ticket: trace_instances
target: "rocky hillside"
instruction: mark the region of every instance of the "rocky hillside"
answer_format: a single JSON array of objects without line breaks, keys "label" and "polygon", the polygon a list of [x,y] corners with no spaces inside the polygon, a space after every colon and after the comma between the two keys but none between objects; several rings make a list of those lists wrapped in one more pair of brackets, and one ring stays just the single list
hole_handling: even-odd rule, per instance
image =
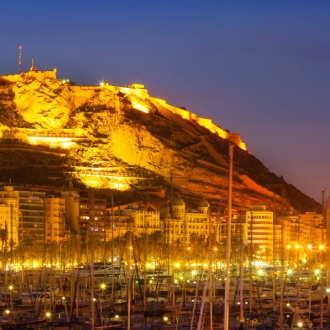
[{"label": "rocky hillside", "polygon": [[[56,73],[32,71],[21,75],[5,76],[0,79],[0,169],[3,181],[10,180],[22,184],[34,184],[61,187],[70,185],[111,191],[127,192],[131,199],[140,198],[156,199],[168,204],[171,194],[171,186],[174,190],[174,195],[179,193],[185,198],[190,200],[191,204],[203,197],[209,200],[214,211],[226,212],[227,204],[228,174],[228,139],[221,136],[218,131],[212,129],[207,120],[200,119],[195,115],[167,104],[162,100],[151,97],[141,84],[128,87],[105,86],[78,86],[68,81],[56,80]],[[270,172],[262,163],[242,147],[242,143],[236,139],[234,153],[233,207],[236,211],[240,209],[244,210],[251,205],[265,205],[282,213],[288,210],[300,208],[302,212],[320,210],[320,205],[275,174]],[[204,121],[209,124],[200,125]]]}]

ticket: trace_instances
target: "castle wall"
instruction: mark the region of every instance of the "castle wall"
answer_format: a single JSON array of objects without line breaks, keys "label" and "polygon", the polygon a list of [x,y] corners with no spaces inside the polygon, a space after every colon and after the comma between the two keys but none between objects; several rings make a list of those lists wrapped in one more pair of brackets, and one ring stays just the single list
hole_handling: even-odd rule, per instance
[{"label": "castle wall", "polygon": [[194,120],[200,125],[208,129],[213,133],[218,134],[221,138],[226,139],[230,139],[235,145],[244,150],[246,150],[246,145],[241,139],[239,134],[235,133],[229,133],[218,126],[212,122],[212,119],[208,118],[203,118],[199,117],[195,114],[190,112],[187,110],[175,107],[167,104],[165,100],[157,98],[152,98],[162,105],[165,109],[166,108],[172,112],[179,115],[183,118],[189,120]]},{"label": "castle wall", "polygon": [[11,75],[1,76],[1,78],[2,78],[13,83],[15,83],[19,80],[20,76],[20,74],[15,74]]},{"label": "castle wall", "polygon": [[33,77],[38,80],[42,80],[46,78],[55,79],[57,79],[56,76],[57,69],[55,67],[53,70],[43,71],[36,70],[32,70],[27,72],[23,72],[19,74],[14,74],[12,75],[0,76],[4,79],[9,81],[13,83],[15,83],[19,80],[22,75],[28,75],[29,77]]},{"label": "castle wall", "polygon": [[27,73],[29,77],[33,77],[38,80],[42,80],[46,78],[53,79],[57,79],[56,76],[57,69],[55,67],[53,70],[43,71],[35,70],[31,70]]},{"label": "castle wall", "polygon": [[[114,92],[119,91],[122,93],[139,97],[141,99],[149,98],[148,90],[144,88],[144,85],[140,84],[133,84],[126,87],[122,87],[110,85],[106,82],[100,86],[70,86],[71,91],[75,93],[74,106],[78,107],[86,103],[96,91],[104,88]],[[212,122],[212,119],[199,117],[195,114],[185,109],[175,107],[167,104],[165,100],[151,97],[151,98],[159,103],[159,104],[173,113],[179,115],[184,119],[191,121],[195,121],[200,125],[208,129],[219,136],[224,139],[230,139],[235,145],[244,150],[246,150],[246,145],[241,139],[239,134],[227,132]],[[56,69],[49,71],[39,71],[36,69],[31,69],[29,72],[20,74],[4,76],[3,78],[13,82],[17,82],[21,75],[27,74],[29,77],[33,77],[38,80],[41,80],[47,78],[56,79]],[[137,101],[132,101],[132,104],[135,109],[148,113],[149,109]]]}]

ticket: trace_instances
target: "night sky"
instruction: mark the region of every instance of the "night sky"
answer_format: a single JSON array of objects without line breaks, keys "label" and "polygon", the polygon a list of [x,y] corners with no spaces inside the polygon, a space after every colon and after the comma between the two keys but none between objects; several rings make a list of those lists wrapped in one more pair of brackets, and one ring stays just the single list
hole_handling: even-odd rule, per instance
[{"label": "night sky", "polygon": [[143,83],[152,96],[166,99],[168,103],[178,107],[182,106],[202,117],[211,117],[217,125],[232,132],[240,133],[250,152],[263,162],[270,170],[316,200],[321,201],[321,191],[326,189],[326,199],[330,194],[330,153],[328,149],[330,138],[330,1],[305,0],[241,0],[199,0],[141,0],[117,1],[65,0],[48,1],[4,0],[0,5],[0,75],[18,73],[19,44],[23,46],[23,71],[29,71],[32,57],[37,69],[57,69],[57,78],[67,78],[81,85],[95,85],[103,79],[114,85],[124,86],[133,83]]}]

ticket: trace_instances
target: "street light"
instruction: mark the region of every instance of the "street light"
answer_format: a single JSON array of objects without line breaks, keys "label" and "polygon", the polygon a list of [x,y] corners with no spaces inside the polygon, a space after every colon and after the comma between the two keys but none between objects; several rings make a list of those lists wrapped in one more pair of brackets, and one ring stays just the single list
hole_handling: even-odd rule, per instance
[{"label": "street light", "polygon": [[105,283],[101,283],[100,288],[101,286],[101,290],[100,305],[100,309],[101,321],[101,325],[103,325],[103,321],[102,316],[103,313],[102,308],[102,299],[104,292],[105,288],[106,290],[106,285]]},{"label": "street light", "polygon": [[100,286],[102,291],[102,296],[104,292],[104,291],[106,288],[106,284],[104,283],[103,282]]},{"label": "street light", "polygon": [[46,312],[45,317],[46,315],[47,321],[49,321],[51,320],[51,313],[50,312]]},{"label": "street light", "polygon": [[10,296],[10,309],[13,310],[13,285],[11,285],[9,286]]}]

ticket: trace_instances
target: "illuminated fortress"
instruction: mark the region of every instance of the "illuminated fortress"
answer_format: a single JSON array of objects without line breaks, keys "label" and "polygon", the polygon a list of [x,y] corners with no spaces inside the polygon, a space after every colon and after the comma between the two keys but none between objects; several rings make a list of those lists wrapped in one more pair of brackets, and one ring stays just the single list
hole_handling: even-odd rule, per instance
[{"label": "illuminated fortress", "polygon": [[[101,88],[114,92],[120,92],[126,95],[136,96],[140,99],[148,99],[158,108],[165,108],[174,114],[178,115],[187,120],[193,121],[206,128],[223,139],[229,139],[238,147],[246,151],[246,144],[241,139],[239,133],[229,133],[228,131],[224,130],[212,122],[212,119],[200,117],[190,111],[167,104],[165,100],[153,97],[148,94],[148,91],[143,84],[134,84],[124,87],[115,86],[111,85],[106,82],[102,82],[99,86],[69,86],[71,90],[78,94],[82,92],[88,95],[88,91],[99,90]],[[36,69],[32,63],[30,71],[25,73],[3,76],[4,79],[13,83],[17,83],[23,76],[40,81],[47,79],[57,80],[56,76],[57,70],[41,71]],[[71,147],[77,137],[74,137],[69,134],[63,134],[59,137],[53,136],[43,136],[39,133],[35,136],[30,136],[30,143],[36,143],[39,141],[45,143],[49,143],[53,146],[55,145],[65,147],[63,148]],[[137,100],[133,100],[132,105],[135,109],[147,113],[150,111],[145,105],[138,102]],[[69,80],[58,80],[63,84],[67,84]]]},{"label": "illuminated fortress", "polygon": [[[229,133],[213,123],[211,119],[202,118],[187,110],[170,105],[164,100],[150,96],[143,84],[133,84],[125,87],[115,86],[105,82],[95,86],[77,86],[67,79],[61,80],[56,77],[57,70],[42,71],[35,69],[33,62],[30,71],[1,77],[3,82],[0,88],[9,109],[15,113],[20,121],[4,123],[0,124],[0,136],[4,139],[8,138],[27,143],[38,148],[44,153],[53,154],[69,160],[70,173],[89,187],[128,190],[142,185],[153,176],[168,178],[174,173],[183,178],[178,184],[187,189],[196,189],[194,181],[201,176],[212,185],[212,173],[227,167],[227,163],[215,146],[221,144],[217,138],[229,140],[242,150],[246,150],[246,146],[238,134]],[[150,189],[154,189],[153,183]]]}]

